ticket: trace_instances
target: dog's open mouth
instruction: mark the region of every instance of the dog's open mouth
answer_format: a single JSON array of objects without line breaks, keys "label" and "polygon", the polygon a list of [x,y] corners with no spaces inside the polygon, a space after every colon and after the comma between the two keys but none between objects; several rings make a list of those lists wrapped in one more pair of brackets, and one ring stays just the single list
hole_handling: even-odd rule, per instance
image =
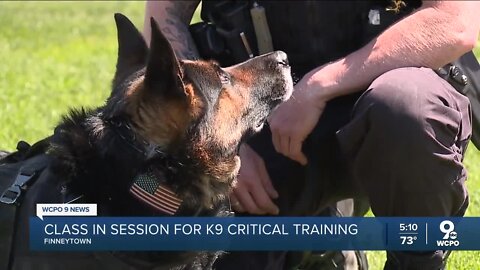
[{"label": "dog's open mouth", "polygon": [[267,121],[268,117],[274,110],[279,107],[281,103],[286,101],[292,96],[293,90],[294,88],[292,79],[290,76],[286,76],[283,89],[284,94],[275,98],[272,99],[272,103],[274,103],[270,105],[273,105],[270,110],[270,114],[263,117],[258,120],[254,126],[253,131],[257,132],[261,131],[264,126],[265,122]]},{"label": "dog's open mouth", "polygon": [[266,121],[266,118],[258,122],[255,126],[253,130],[255,131],[253,132],[260,132],[263,128],[264,125]]}]

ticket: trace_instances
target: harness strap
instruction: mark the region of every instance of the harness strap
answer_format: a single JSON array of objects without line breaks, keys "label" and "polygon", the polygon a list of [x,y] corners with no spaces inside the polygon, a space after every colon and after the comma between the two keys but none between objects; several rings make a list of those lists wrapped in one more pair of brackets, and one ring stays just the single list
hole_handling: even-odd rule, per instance
[{"label": "harness strap", "polygon": [[16,177],[14,182],[8,189],[4,191],[0,197],[0,203],[11,205],[11,204],[15,204],[21,195],[23,189],[25,191],[28,184],[34,177],[37,173],[45,168],[47,164],[45,157],[42,155],[35,157],[28,161],[28,164],[21,167]]},{"label": "harness strap", "polygon": [[23,162],[27,163],[20,168],[12,185],[4,191],[0,197],[0,242],[2,243],[0,246],[0,269],[11,269],[13,260],[12,259],[15,243],[14,242],[17,224],[18,205],[20,205],[22,197],[22,191],[26,191],[29,185],[30,187],[39,174],[48,164],[48,158],[44,155],[39,155]]},{"label": "harness strap", "polygon": [[5,204],[0,204],[0,240],[2,243],[0,246],[0,269],[3,270],[11,269],[12,257],[13,253],[12,249],[15,230],[16,224],[16,207],[11,206],[7,206],[7,208]]}]

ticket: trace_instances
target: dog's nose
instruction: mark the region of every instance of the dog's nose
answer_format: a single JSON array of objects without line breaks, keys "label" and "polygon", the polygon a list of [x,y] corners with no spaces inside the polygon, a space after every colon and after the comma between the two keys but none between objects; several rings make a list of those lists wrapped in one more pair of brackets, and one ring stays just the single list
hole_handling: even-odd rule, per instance
[{"label": "dog's nose", "polygon": [[285,66],[289,66],[288,58],[286,53],[282,51],[277,51],[272,54],[272,55],[275,59],[279,65]]}]

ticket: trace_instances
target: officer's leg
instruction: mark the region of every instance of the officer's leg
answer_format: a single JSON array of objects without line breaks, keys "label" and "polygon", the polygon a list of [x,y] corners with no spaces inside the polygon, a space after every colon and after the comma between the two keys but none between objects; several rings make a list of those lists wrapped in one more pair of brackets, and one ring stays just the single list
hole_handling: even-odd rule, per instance
[{"label": "officer's leg", "polygon": [[[377,216],[448,216],[463,215],[468,202],[467,192],[465,187],[466,171],[462,163],[463,157],[471,132],[468,99],[460,94],[431,70],[424,68],[403,68],[388,72],[376,79],[354,107],[354,119],[337,134],[343,150],[350,162],[355,179],[369,198],[373,213]],[[443,252],[416,253],[388,252],[385,269],[441,269]]]},{"label": "officer's leg", "polygon": [[[347,179],[349,175],[345,174],[346,165],[338,147],[335,134],[337,130],[348,122],[351,116],[351,111],[359,95],[354,94],[335,99],[328,103],[316,127],[305,143],[303,149],[309,160],[308,168],[303,167],[275,151],[271,139],[271,133],[267,130],[250,142],[253,148],[264,158],[268,172],[280,196],[276,202],[280,208],[280,215],[352,216],[354,212],[354,200],[350,199],[336,202],[335,199],[346,198],[345,194],[352,190],[351,182]],[[287,252],[285,258],[284,269],[327,270],[331,269],[344,270],[363,270],[368,268],[364,252],[346,251],[306,252]]]},{"label": "officer's leg", "polygon": [[[290,257],[299,256],[296,261],[296,267],[290,268],[289,269],[320,270],[368,270],[368,261],[365,252],[361,251],[349,251],[328,251],[318,252],[318,251],[298,253],[289,253]],[[324,215],[344,217],[357,216],[363,216],[368,209],[363,207],[356,208],[356,202],[352,199],[346,199],[336,203],[330,204],[327,209],[323,213]],[[290,259],[288,255],[286,259]]]}]

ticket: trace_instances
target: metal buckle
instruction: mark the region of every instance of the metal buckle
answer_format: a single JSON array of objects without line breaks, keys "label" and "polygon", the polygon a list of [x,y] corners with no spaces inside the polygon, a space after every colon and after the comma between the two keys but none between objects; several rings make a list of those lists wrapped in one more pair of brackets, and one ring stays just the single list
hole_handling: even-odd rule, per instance
[{"label": "metal buckle", "polygon": [[4,191],[0,197],[0,203],[9,204],[9,205],[17,203],[16,202],[21,194],[21,189],[35,174],[36,173],[29,174],[24,172],[20,172],[17,176],[14,183],[6,190]]},{"label": "metal buckle", "polygon": [[[21,194],[21,190],[19,186],[14,184],[15,185],[10,186],[8,189],[4,191],[0,198],[0,202],[6,204],[15,204],[15,203],[20,196]],[[11,196],[9,195],[12,194]]]}]

